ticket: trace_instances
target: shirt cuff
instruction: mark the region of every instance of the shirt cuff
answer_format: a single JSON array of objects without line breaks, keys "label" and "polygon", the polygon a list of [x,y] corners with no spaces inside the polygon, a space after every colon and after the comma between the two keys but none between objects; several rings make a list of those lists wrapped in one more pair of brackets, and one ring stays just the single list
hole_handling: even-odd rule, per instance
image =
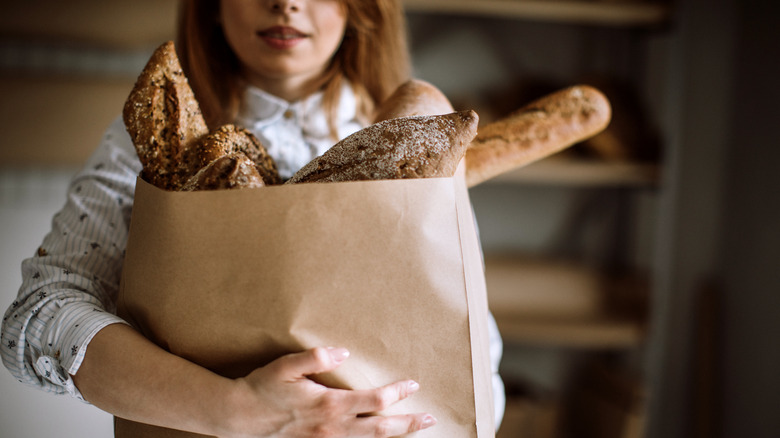
[{"label": "shirt cuff", "polygon": [[51,366],[58,362],[59,366],[51,373],[49,379],[57,385],[62,386],[68,393],[77,398],[84,400],[80,393],[73,383],[71,376],[77,373],[84,359],[88,345],[95,335],[102,329],[109,325],[118,323],[127,324],[127,322],[115,315],[95,305],[88,303],[71,304],[59,312],[55,326],[64,328],[62,332],[55,336],[56,342],[49,341],[51,348],[56,349],[51,356],[39,358],[35,367],[44,366],[46,360],[53,359]]}]

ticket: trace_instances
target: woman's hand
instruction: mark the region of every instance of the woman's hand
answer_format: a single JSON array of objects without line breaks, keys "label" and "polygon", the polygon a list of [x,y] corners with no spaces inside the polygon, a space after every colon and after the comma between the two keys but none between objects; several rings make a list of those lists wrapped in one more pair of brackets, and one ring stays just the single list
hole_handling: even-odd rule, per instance
[{"label": "woman's hand", "polygon": [[338,348],[316,348],[300,353],[287,355],[253,372],[244,378],[236,380],[236,391],[230,402],[235,403],[234,414],[228,423],[233,430],[226,433],[226,437],[390,437],[417,431],[434,425],[437,421],[429,414],[414,414],[391,416],[364,416],[360,415],[383,410],[395,403],[408,397],[419,389],[419,385],[412,381],[402,381],[371,390],[345,390],[328,388],[310,380],[307,376],[330,371],[339,366],[348,356],[347,350]]},{"label": "woman's hand", "polygon": [[327,388],[310,380],[308,376],[333,370],[349,355],[345,349],[316,348],[300,353],[284,356],[240,379],[228,379],[162,349],[127,325],[112,324],[99,331],[90,343],[80,369],[72,378],[86,400],[112,414],[133,421],[226,438],[245,437],[307,437],[387,437],[400,435],[432,426],[436,421],[428,414],[413,414],[383,417],[359,415],[380,411],[416,392],[416,384],[408,380],[373,389],[352,391]]}]

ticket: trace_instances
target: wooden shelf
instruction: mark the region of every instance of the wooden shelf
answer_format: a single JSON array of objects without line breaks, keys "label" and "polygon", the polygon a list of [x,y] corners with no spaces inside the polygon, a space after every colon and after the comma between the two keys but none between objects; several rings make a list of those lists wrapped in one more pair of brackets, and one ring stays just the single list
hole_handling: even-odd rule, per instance
[{"label": "wooden shelf", "polygon": [[0,17],[0,26],[5,37],[11,39],[40,41],[62,44],[82,44],[127,50],[154,47],[166,40],[174,37],[179,2],[150,0],[118,0],[107,2],[88,0],[73,0],[65,2],[58,0],[37,0],[32,2],[22,1],[4,3],[4,12]]},{"label": "wooden shelf", "polygon": [[485,271],[489,304],[505,341],[537,345],[547,345],[579,348],[612,349],[632,348],[640,345],[644,338],[644,323],[638,315],[643,314],[636,304],[644,301],[647,287],[640,282],[628,282],[610,277],[598,271],[572,262],[543,260],[505,256],[487,256]]},{"label": "wooden shelf", "polygon": [[648,26],[661,24],[669,20],[670,12],[668,5],[653,2],[613,1],[538,0],[404,0],[406,10],[410,12],[427,12],[492,16],[550,22],[601,25],[625,27],[632,26]]},{"label": "wooden shelf", "polygon": [[655,164],[623,162],[610,162],[595,160],[550,157],[496,177],[482,184],[519,184],[560,185],[586,187],[620,186],[641,187],[653,187],[658,184],[659,176],[659,166]]},{"label": "wooden shelf", "polygon": [[572,348],[603,349],[627,349],[640,346],[644,338],[644,328],[636,322],[627,320],[599,319],[575,321],[557,321],[553,320],[545,321],[523,320],[505,320],[497,318],[498,328],[505,342],[523,343],[528,345],[553,346]]},{"label": "wooden shelf", "polygon": [[497,431],[496,438],[507,438],[530,437],[544,438],[556,436],[557,429],[563,406],[560,399],[538,399],[514,397],[510,395],[507,397],[504,417],[500,427]]},{"label": "wooden shelf", "polygon": [[134,79],[50,77],[37,75],[19,76],[0,75],[0,91],[4,100],[0,103],[0,111],[5,116],[2,123],[5,143],[0,150],[0,166],[51,166],[80,167],[89,156],[93,153],[108,125],[121,114],[123,104],[134,83]]}]

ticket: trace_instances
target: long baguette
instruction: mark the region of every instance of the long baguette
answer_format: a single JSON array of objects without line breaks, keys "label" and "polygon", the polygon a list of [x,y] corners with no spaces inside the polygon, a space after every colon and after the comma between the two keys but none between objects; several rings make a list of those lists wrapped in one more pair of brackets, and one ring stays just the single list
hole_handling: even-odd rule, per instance
[{"label": "long baguette", "polygon": [[598,89],[584,85],[578,85],[555,92],[530,103],[507,117],[482,127],[467,149],[466,156],[466,181],[470,188],[498,175],[531,163],[595,135],[607,127],[611,118],[611,108],[608,100]]}]

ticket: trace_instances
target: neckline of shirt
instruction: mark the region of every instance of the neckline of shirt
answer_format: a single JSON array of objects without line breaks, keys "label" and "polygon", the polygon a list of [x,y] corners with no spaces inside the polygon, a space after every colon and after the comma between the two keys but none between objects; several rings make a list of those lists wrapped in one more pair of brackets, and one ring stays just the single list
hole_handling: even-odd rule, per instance
[{"label": "neckline of shirt", "polygon": [[[324,93],[320,91],[314,93],[301,100],[290,102],[249,84],[245,89],[237,118],[238,122],[250,128],[259,129],[283,119],[293,119],[305,131],[320,131],[322,126],[327,126],[326,114],[322,107]],[[340,126],[356,121],[356,97],[352,88],[347,82],[341,86],[337,115],[336,126]]]}]

